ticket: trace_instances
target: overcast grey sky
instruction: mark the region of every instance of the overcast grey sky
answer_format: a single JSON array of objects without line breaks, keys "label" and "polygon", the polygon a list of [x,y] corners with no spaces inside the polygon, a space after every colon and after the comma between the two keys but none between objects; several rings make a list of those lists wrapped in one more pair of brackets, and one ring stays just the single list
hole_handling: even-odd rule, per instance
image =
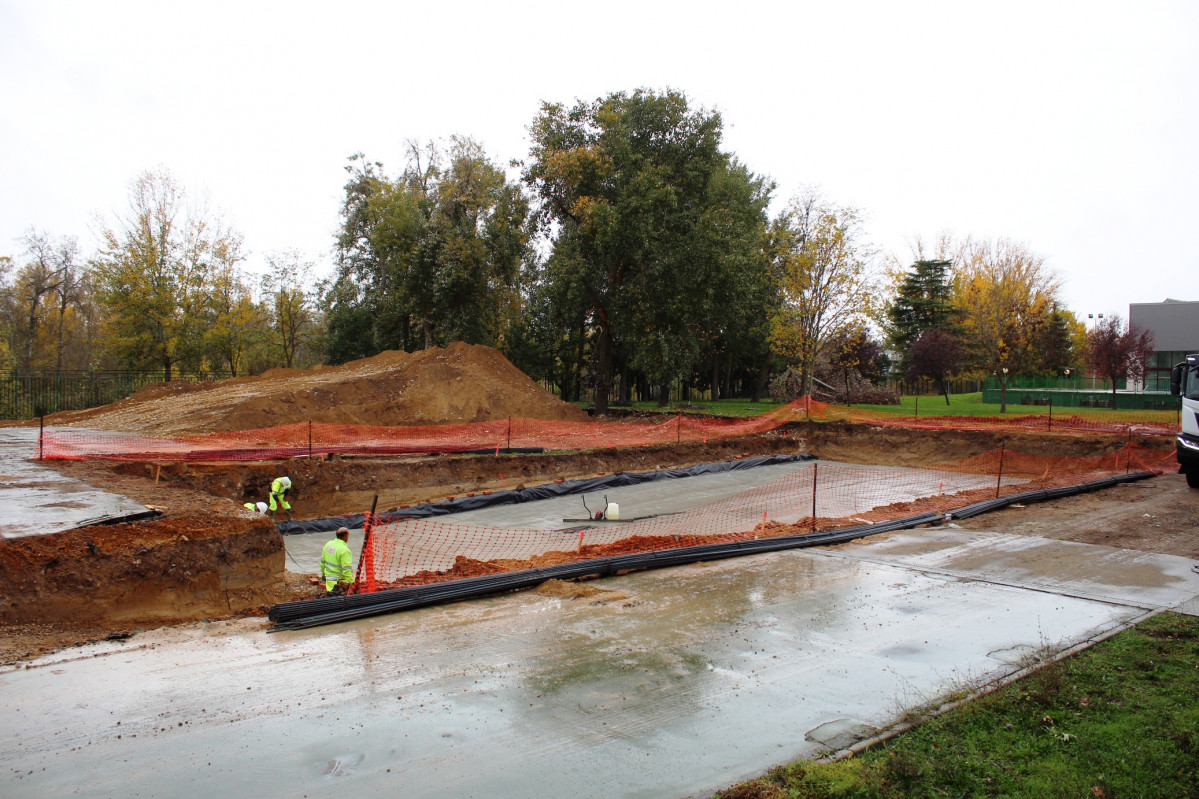
[{"label": "overcast grey sky", "polygon": [[402,166],[404,140],[472,135],[501,163],[526,156],[528,126],[543,100],[568,102],[641,87],[682,89],[693,104],[722,112],[727,149],[778,183],[778,207],[805,184],[817,184],[830,199],[863,209],[872,241],[908,262],[914,238],[932,239],[940,232],[1022,240],[1060,274],[1068,307],[1078,312],[1127,312],[1127,303],[1199,298],[1199,2],[1016,2],[651,2],[364,3],[0,0],[0,254],[20,255],[19,235],[32,225],[56,235],[77,235],[85,252],[95,248],[97,224],[125,207],[130,180],[145,169],[165,166],[194,195],[204,194],[244,234],[254,270],[268,251],[296,248],[329,270],[347,157],[360,150],[392,171]]}]

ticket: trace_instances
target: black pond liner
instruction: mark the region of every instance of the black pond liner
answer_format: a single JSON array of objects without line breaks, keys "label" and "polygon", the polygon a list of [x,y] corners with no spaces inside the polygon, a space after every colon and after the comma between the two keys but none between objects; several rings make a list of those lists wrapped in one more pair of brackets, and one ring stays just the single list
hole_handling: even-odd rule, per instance
[{"label": "black pond liner", "polygon": [[[767,456],[703,464],[685,468],[636,473],[618,473],[599,477],[545,484],[523,489],[494,492],[405,508],[376,514],[377,522],[381,524],[402,519],[427,518],[497,506],[535,501],[561,496],[598,491],[611,488],[637,485],[658,480],[677,479],[701,475],[743,470],[763,466],[813,460],[815,456],[807,453]],[[343,526],[351,529],[363,527],[365,514],[315,520],[282,522],[275,526],[284,535],[334,531]]]},{"label": "black pond liner", "polygon": [[162,511],[153,509],[128,513],[120,516],[108,516],[96,517],[81,521],[74,529],[97,526],[106,526],[144,520],[158,517],[162,515]]},{"label": "black pond liner", "polygon": [[1156,476],[1154,472],[1145,471],[1109,477],[1072,486],[1026,492],[971,504],[947,513],[926,513],[873,524],[807,534],[687,547],[601,558],[546,567],[341,597],[328,597],[277,604],[269,608],[268,619],[276,623],[268,632],[302,629],[533,587],[551,579],[567,580],[606,576],[628,571],[653,569],[783,550],[837,544],[872,535],[934,523],[954,518],[967,518],[1016,504],[1029,504],[1083,493]]}]

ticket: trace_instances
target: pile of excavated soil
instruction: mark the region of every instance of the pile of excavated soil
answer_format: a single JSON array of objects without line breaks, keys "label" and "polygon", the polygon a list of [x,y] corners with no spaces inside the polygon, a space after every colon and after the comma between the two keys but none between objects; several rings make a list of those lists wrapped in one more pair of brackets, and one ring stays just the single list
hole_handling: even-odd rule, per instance
[{"label": "pile of excavated soil", "polygon": [[515,417],[567,421],[586,420],[586,413],[574,405],[560,401],[513,366],[503,355],[493,348],[456,342],[445,348],[432,348],[412,353],[392,351],[342,365],[304,370],[275,369],[258,376],[203,383],[179,381],[151,386],[122,401],[95,409],[61,412],[46,417],[47,424],[85,427],[153,435],[167,435],[244,430],[306,422],[372,425],[403,425],[468,423]]}]

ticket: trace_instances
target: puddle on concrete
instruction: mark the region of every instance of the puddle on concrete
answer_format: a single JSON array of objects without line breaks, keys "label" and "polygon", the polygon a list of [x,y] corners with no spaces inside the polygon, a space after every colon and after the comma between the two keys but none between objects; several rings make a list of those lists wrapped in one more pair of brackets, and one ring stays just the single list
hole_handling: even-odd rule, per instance
[{"label": "puddle on concrete", "polygon": [[148,509],[125,497],[98,490],[80,481],[66,477],[29,459],[36,455],[37,428],[0,428],[0,465],[6,474],[0,484],[0,502],[6,510],[4,522],[0,527],[0,538],[52,533],[73,528],[85,522],[143,512]]},{"label": "puddle on concrete", "polygon": [[848,719],[837,719],[823,723],[807,732],[804,739],[821,744],[828,749],[834,751],[846,748],[860,741],[871,737],[879,732],[876,727]]},{"label": "puddle on concrete", "polygon": [[[631,601],[600,604],[526,592],[304,631],[267,635],[262,624],[220,623],[139,634],[125,642],[106,642],[89,657],[46,659],[33,668],[0,673],[0,711],[6,719],[0,750],[6,799],[77,793],[86,797],[131,794],[210,798],[214,792],[295,797],[347,790],[366,795],[517,797],[564,794],[579,798],[703,795],[779,762],[842,746],[903,714],[906,696],[919,704],[969,677],[1002,675],[1014,667],[989,655],[997,651],[1092,636],[1139,613],[1126,607],[956,579],[802,550],[595,580],[596,587],[622,591]],[[806,736],[837,718],[853,723],[820,731],[821,743]]]},{"label": "puddle on concrete", "polygon": [[1028,665],[1041,649],[1031,645],[1020,645],[1017,646],[994,650],[988,653],[988,656],[1001,662],[1016,665]]}]

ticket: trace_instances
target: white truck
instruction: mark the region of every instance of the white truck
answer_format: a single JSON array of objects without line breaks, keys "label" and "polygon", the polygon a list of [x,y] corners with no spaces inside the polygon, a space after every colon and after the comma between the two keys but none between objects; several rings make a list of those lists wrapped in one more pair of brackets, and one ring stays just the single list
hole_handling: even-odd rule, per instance
[{"label": "white truck", "polygon": [[1181,429],[1176,438],[1176,452],[1181,471],[1186,477],[1188,486],[1199,489],[1199,354],[1186,355],[1186,361],[1175,365],[1171,371],[1170,386],[1170,394],[1181,397]]}]

